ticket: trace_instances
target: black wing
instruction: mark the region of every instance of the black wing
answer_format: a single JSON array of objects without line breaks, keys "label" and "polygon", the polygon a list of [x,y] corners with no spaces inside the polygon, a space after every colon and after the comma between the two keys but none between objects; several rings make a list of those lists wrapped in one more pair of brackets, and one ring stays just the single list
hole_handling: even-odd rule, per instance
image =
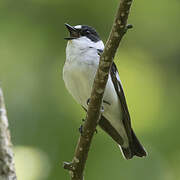
[{"label": "black wing", "polygon": [[[112,79],[114,87],[115,87],[116,92],[118,96],[119,97],[123,112],[123,122],[127,132],[130,136],[131,138],[131,127],[130,116],[127,105],[123,89],[121,83],[118,79],[117,76],[119,77],[119,74],[116,66],[114,62],[113,61],[110,71],[111,79]],[[101,49],[97,49],[97,52],[99,56],[103,53],[103,50]]]},{"label": "black wing", "polygon": [[114,62],[113,63],[111,67],[110,73],[113,84],[115,88],[117,94],[119,98],[119,100],[121,104],[122,111],[122,115],[123,119],[122,119],[124,126],[126,130],[126,132],[130,142],[132,141],[132,137],[131,133],[132,133],[131,127],[131,123],[130,116],[127,105],[124,93],[121,83],[118,78],[119,76],[119,74],[116,66]]},{"label": "black wing", "polygon": [[117,68],[114,62],[113,61],[110,72],[111,78],[117,94],[119,98],[119,100],[121,104],[122,114],[122,118],[123,124],[125,128],[129,141],[130,146],[127,148],[122,148],[123,153],[126,158],[126,159],[130,159],[135,155],[141,157],[145,156],[147,155],[145,150],[139,141],[134,132],[132,128],[131,127],[131,121],[130,116],[127,105],[124,93],[120,80]]},{"label": "black wing", "polygon": [[[119,98],[119,100],[121,104],[122,118],[123,124],[125,128],[129,141],[130,146],[127,148],[123,148],[122,146],[124,142],[122,138],[118,132],[116,130],[104,116],[101,116],[100,120],[99,121],[99,125],[105,132],[111,136],[114,141],[115,141],[120,145],[121,145],[123,153],[126,159],[130,159],[135,155],[141,157],[146,156],[146,152],[143,147],[140,143],[136,136],[131,127],[131,123],[130,116],[127,105],[123,89],[120,81],[118,77],[119,77],[118,71],[114,62],[113,61],[110,72],[111,78],[117,94]],[[101,55],[102,51],[99,51],[98,49],[98,54]]]}]

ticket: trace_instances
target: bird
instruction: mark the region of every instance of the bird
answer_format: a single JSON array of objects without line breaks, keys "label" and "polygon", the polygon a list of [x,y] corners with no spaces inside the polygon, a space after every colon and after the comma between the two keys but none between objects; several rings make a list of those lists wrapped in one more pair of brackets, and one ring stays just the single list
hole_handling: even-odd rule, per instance
[{"label": "bird", "polygon": [[[69,92],[78,104],[80,104],[86,111],[88,107],[88,103],[91,93],[92,87],[99,62],[101,54],[103,53],[104,48],[104,44],[97,32],[93,27],[86,25],[78,25],[72,26],[66,23],[64,24],[69,32],[69,37],[63,38],[67,40],[66,53],[66,60],[63,67],[63,79],[66,87]],[[143,147],[132,129],[130,116],[123,89],[118,70],[114,62],[113,61],[110,71],[103,98],[102,106],[101,117],[98,124],[119,146],[123,156],[126,159],[131,159],[135,156],[139,157],[143,157],[147,155],[145,148]]]}]

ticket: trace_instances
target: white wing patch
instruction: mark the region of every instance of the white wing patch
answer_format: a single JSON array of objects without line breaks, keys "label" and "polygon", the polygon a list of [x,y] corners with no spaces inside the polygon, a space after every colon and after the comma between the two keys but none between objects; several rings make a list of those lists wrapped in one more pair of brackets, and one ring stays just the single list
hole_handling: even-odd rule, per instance
[{"label": "white wing patch", "polygon": [[121,84],[120,76],[119,78],[118,70],[116,73],[116,77],[118,81],[120,81]]},{"label": "white wing patch", "polygon": [[77,25],[73,27],[76,29],[81,29],[82,27],[82,25]]},{"label": "white wing patch", "polygon": [[[116,75],[117,80],[120,82],[120,83],[122,86],[121,81],[117,70]],[[120,92],[121,91],[120,88],[119,83],[118,85],[118,91]]]}]

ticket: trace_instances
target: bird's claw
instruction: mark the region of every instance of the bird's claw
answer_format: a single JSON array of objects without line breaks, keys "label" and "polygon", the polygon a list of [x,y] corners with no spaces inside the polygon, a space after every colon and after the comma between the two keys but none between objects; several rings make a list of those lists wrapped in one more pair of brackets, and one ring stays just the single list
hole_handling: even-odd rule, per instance
[{"label": "bird's claw", "polygon": [[[83,126],[82,124],[79,128],[79,131],[82,136],[83,130]],[[95,131],[96,135],[98,132],[98,130],[96,128]]]},{"label": "bird's claw", "polygon": [[[112,105],[107,101],[103,100],[103,103],[105,103],[109,105]],[[102,106],[100,111],[101,111],[102,114],[104,111],[104,106]],[[90,99],[89,97],[86,103],[88,104],[86,105],[89,105]]]},{"label": "bird's claw", "polygon": [[90,99],[89,97],[86,103],[88,104],[86,105],[89,105]]},{"label": "bird's claw", "polygon": [[104,106],[102,106],[100,111],[101,111],[102,114],[104,111]]},{"label": "bird's claw", "polygon": [[81,135],[83,132],[83,126],[82,124],[79,128],[79,131]]}]

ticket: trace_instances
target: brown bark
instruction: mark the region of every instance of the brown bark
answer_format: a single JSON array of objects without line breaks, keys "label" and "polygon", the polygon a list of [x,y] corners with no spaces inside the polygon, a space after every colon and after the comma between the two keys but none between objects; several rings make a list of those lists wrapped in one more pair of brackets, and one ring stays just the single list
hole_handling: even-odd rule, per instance
[{"label": "brown bark", "polygon": [[10,137],[10,133],[8,129],[8,122],[5,105],[3,95],[2,89],[0,87],[0,180],[15,180],[17,179],[15,171],[14,162],[14,156],[13,154],[11,141]]}]

